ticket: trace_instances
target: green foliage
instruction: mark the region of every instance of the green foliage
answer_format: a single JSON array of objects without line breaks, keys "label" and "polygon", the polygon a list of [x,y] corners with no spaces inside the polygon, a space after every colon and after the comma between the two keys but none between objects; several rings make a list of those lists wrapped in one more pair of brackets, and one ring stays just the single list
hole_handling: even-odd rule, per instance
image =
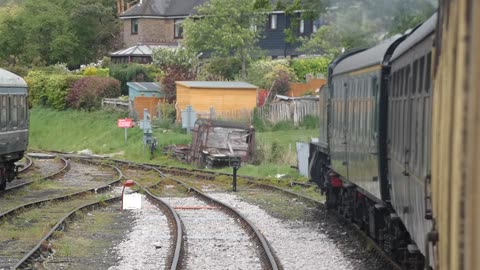
[{"label": "green foliage", "polygon": [[289,61],[284,59],[279,60],[261,60],[251,63],[248,69],[247,78],[246,80],[250,83],[260,87],[264,89],[270,89],[273,82],[272,78],[267,78],[267,75],[273,71],[276,66],[282,66],[288,69],[289,67]]},{"label": "green foliage", "polygon": [[66,99],[69,107],[77,109],[94,110],[100,108],[102,99],[105,98],[112,98],[120,96],[120,83],[118,80],[111,78],[89,77],[84,77],[76,82],[73,86]]},{"label": "green foliage", "polygon": [[206,67],[207,74],[214,78],[219,77],[225,80],[234,80],[239,74],[241,70],[241,62],[238,58],[230,57],[218,57],[210,60]]},{"label": "green foliage", "polygon": [[77,67],[81,64],[91,62],[110,51],[117,40],[120,29],[114,8],[115,4],[108,0],[83,0],[79,1],[67,0],[25,0],[20,4],[14,7],[2,8],[0,12],[0,36],[3,36],[0,40],[0,59],[7,61],[11,65],[21,64],[33,66],[51,65],[60,62],[66,62],[69,67]]},{"label": "green foliage", "polygon": [[57,110],[63,110],[66,106],[66,101],[65,99],[74,83],[83,77],[76,75],[51,74],[40,71],[31,71],[25,79],[29,86],[29,101],[31,106],[43,106],[50,107]]},{"label": "green foliage", "polygon": [[283,95],[287,93],[290,89],[289,81],[297,81],[296,76],[293,70],[289,67],[282,65],[276,64],[270,72],[265,75],[265,80],[272,85],[270,89],[273,94],[279,94]]},{"label": "green foliage", "polygon": [[92,76],[97,75],[97,68],[90,66],[86,68],[85,68],[83,72],[83,75],[86,76]]},{"label": "green foliage", "polygon": [[196,21],[194,17],[188,18],[184,23],[184,43],[187,48],[196,52],[210,52],[215,56],[233,56],[238,58],[242,64],[242,78],[246,77],[246,64],[251,55],[258,50],[257,43],[260,37],[260,30],[264,28],[264,24],[266,20],[266,12],[268,7],[256,1],[246,0],[210,0],[197,8],[197,15],[202,18]]},{"label": "green foliage", "polygon": [[289,130],[295,129],[296,128],[293,123],[292,121],[280,121],[276,123],[275,123],[272,128],[272,131]]},{"label": "green foliage", "polygon": [[128,95],[128,88],[126,84],[128,82],[136,81],[140,82],[145,81],[151,81],[154,79],[149,76],[150,71],[147,65],[135,64],[118,64],[116,65],[111,65],[109,70],[110,72],[110,76],[120,81],[121,87],[121,94]]},{"label": "green foliage", "polygon": [[198,62],[197,54],[193,51],[183,48],[174,49],[164,48],[153,49],[152,56],[153,64],[165,70],[168,68],[173,68],[180,69],[189,70],[197,66]]},{"label": "green foliage", "polygon": [[301,127],[308,129],[312,129],[319,128],[319,122],[320,122],[318,117],[317,116],[307,115],[300,124],[300,128]]},{"label": "green foliage", "polygon": [[98,68],[96,74],[99,77],[109,77],[109,68]]},{"label": "green foliage", "polygon": [[332,59],[329,57],[317,57],[313,58],[309,58],[297,59],[292,60],[291,65],[297,77],[302,80],[305,80],[307,74],[311,74],[314,75],[318,74],[322,74],[326,76],[328,72],[328,66]]}]

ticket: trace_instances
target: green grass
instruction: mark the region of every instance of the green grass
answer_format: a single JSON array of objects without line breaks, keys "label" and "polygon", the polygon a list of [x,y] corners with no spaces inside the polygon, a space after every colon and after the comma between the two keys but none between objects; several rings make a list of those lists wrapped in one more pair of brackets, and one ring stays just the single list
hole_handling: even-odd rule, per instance
[{"label": "green grass", "polygon": [[[124,159],[139,162],[150,162],[160,164],[187,167],[193,167],[170,158],[162,153],[163,146],[175,144],[189,144],[191,140],[191,135],[172,130],[167,130],[159,128],[154,129],[154,135],[159,143],[154,159],[150,160],[148,150],[143,151],[143,132],[138,128],[132,128],[128,130],[128,143],[124,143],[124,130],[117,127],[117,119],[126,117],[125,113],[101,111],[87,112],[70,110],[58,111],[42,108],[33,108],[30,113],[30,121],[29,148],[35,150],[54,150],[68,152],[89,149],[96,154],[116,154],[116,158]],[[257,132],[256,136],[257,154],[259,159],[255,165],[246,165],[239,170],[238,174],[262,177],[274,176],[278,174],[285,174],[298,178],[298,173],[289,166],[296,165],[296,152],[295,142],[300,141],[307,142],[318,134],[318,129],[301,129],[281,130],[262,132]],[[225,168],[217,171],[232,172],[232,168]]]}]

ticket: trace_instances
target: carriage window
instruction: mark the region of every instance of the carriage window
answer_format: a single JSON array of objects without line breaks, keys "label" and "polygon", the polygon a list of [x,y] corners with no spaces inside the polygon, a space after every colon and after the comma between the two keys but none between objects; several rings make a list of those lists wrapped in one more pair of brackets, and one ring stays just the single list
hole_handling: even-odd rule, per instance
[{"label": "carriage window", "polygon": [[423,87],[423,80],[425,73],[425,57],[423,57],[420,59],[419,74],[419,91],[422,91],[420,90],[424,89]]},{"label": "carriage window", "polygon": [[20,127],[24,127],[25,125],[26,120],[25,117],[25,96],[18,96],[18,100],[19,104],[18,109],[18,114],[19,122],[18,126]]},{"label": "carriage window", "polygon": [[13,127],[17,127],[17,123],[18,119],[17,114],[17,96],[11,96],[11,105],[10,116],[11,126]]},{"label": "carriage window", "polygon": [[7,125],[7,96],[2,96],[4,95],[0,96],[0,128],[5,128]]},{"label": "carriage window", "polygon": [[426,70],[425,87],[425,91],[428,93],[430,89],[431,83],[431,65],[432,57],[431,52],[430,52],[427,57]]},{"label": "carriage window", "polygon": [[415,60],[413,64],[413,70],[412,85],[413,83],[412,91],[413,95],[416,91],[417,85],[417,80],[418,64],[418,60]]}]

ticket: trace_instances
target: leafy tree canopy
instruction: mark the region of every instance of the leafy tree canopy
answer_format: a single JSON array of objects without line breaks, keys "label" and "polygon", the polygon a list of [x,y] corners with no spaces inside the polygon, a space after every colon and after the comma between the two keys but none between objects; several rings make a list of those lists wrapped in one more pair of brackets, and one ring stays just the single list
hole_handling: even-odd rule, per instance
[{"label": "leafy tree canopy", "polygon": [[76,67],[82,64],[94,61],[109,51],[117,41],[120,29],[115,13],[115,7],[112,1],[104,0],[23,0],[20,5],[12,6],[8,5],[0,8],[0,36],[5,37],[0,40],[0,59],[11,65],[22,64],[30,66],[55,64],[60,62],[65,63],[70,67]]},{"label": "leafy tree canopy", "polygon": [[210,52],[216,56],[234,56],[239,58],[242,63],[242,77],[245,78],[246,64],[250,55],[258,49],[256,44],[260,36],[260,30],[264,28],[264,24],[266,19],[266,12],[270,6],[268,1],[259,0],[255,1],[247,0],[210,0],[197,8],[197,16],[187,19],[184,23],[184,45],[191,50],[198,52]]}]

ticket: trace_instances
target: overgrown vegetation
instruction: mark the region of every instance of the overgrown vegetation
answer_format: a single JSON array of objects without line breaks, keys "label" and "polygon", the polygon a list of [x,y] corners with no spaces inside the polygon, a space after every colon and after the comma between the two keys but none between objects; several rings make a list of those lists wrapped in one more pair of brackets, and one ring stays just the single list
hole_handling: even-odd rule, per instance
[{"label": "overgrown vegetation", "polygon": [[120,96],[120,83],[118,80],[110,78],[90,77],[84,77],[76,82],[73,86],[66,99],[68,104],[70,108],[79,109],[92,110],[101,108],[101,102],[102,98],[112,98]]}]

